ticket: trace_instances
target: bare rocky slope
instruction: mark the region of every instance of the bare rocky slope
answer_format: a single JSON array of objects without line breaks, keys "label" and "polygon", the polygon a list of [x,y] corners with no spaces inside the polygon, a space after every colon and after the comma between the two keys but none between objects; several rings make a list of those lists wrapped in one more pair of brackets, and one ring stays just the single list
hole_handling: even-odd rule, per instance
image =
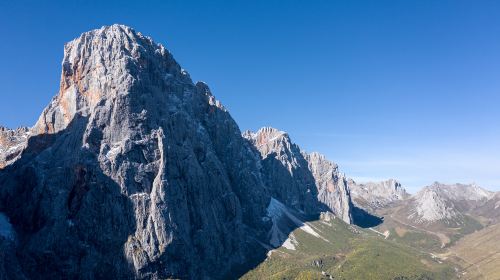
[{"label": "bare rocky slope", "polygon": [[456,224],[461,224],[465,214],[481,206],[494,196],[494,193],[488,191],[474,184],[459,184],[447,185],[436,182],[430,186],[425,187],[412,197],[411,201],[408,204],[408,218],[416,223],[430,223],[443,221],[451,225]]},{"label": "bare rocky slope", "polygon": [[[114,25],[87,32],[65,45],[59,92],[42,113],[35,126],[28,131],[13,132],[3,129],[9,138],[7,146],[2,142],[0,177],[0,211],[10,235],[0,235],[0,274],[8,279],[98,279],[112,276],[118,279],[206,279],[235,278],[265,258],[270,246],[270,238],[275,222],[272,208],[276,205],[304,215],[320,215],[323,202],[349,223],[349,199],[344,180],[336,171],[336,166],[317,155],[303,155],[291,145],[281,151],[294,153],[278,162],[262,160],[251,143],[243,137],[237,125],[225,108],[214,97],[206,84],[199,82],[195,84],[164,47],[130,28],[122,25]],[[302,222],[294,218],[294,227],[302,226]]]}]

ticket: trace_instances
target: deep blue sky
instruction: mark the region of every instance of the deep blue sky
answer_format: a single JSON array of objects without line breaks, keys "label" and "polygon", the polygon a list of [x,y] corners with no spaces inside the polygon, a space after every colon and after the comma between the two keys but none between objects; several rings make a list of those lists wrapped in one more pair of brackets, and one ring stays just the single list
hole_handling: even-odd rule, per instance
[{"label": "deep blue sky", "polygon": [[500,1],[267,1],[67,1],[0,1],[0,124],[11,127],[34,124],[40,113],[58,91],[63,45],[85,31],[114,23],[126,24],[164,44],[194,79],[207,82],[216,96],[230,111],[242,130],[273,126],[289,132],[294,141],[308,151],[320,151],[336,162],[345,173],[360,180],[396,178],[413,191],[436,180],[444,182],[476,182],[489,189],[500,190]]}]

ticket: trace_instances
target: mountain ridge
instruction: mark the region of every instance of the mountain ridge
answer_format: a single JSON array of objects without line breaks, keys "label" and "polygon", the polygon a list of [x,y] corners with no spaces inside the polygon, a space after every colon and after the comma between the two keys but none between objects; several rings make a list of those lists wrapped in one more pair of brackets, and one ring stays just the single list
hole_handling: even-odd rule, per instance
[{"label": "mountain ridge", "polygon": [[[297,211],[301,216],[279,229],[284,236],[310,218],[318,217],[323,210],[311,184],[316,182],[298,148],[290,158],[298,175],[282,170],[282,165],[273,163],[269,169],[263,170],[261,158],[222,104],[215,98],[204,82],[193,83],[188,74],[162,45],[126,26],[112,25],[87,32],[65,45],[59,92],[46,107],[24,141],[18,157],[0,169],[0,212],[7,217],[19,239],[14,242],[1,239],[2,249],[9,252],[0,263],[14,257],[15,266],[0,267],[6,275],[21,271],[20,278],[56,278],[61,275],[70,278],[102,278],[109,275],[125,279],[152,279],[175,278],[203,279],[234,278],[266,258],[273,224],[268,209],[276,199],[291,211]],[[294,192],[283,191],[281,181],[295,184]],[[279,169],[279,181],[265,175]],[[327,173],[333,181],[335,173]],[[295,149],[291,143],[286,148]]]}]

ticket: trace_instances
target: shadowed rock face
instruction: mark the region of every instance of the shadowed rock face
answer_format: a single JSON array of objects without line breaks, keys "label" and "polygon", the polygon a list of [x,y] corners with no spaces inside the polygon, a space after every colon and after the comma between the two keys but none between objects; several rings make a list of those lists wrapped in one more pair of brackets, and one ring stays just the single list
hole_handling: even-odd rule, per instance
[{"label": "shadowed rock face", "polygon": [[274,197],[279,199],[289,206],[310,214],[317,213],[321,211],[331,211],[347,223],[352,223],[352,203],[345,178],[338,170],[337,165],[327,160],[323,155],[316,153],[307,154],[291,141],[287,133],[266,126],[255,133],[247,131],[243,135],[257,150],[257,154],[261,159],[263,176]]},{"label": "shadowed rock face", "polygon": [[271,224],[269,219],[264,219],[271,197],[261,177],[258,161],[232,118],[203,83],[194,84],[165,48],[130,28],[118,24],[85,33],[65,46],[60,90],[40,116],[19,159],[0,171],[0,211],[8,216],[18,236],[16,249],[20,268],[31,279],[64,277],[89,279],[102,277],[162,279],[167,278],[219,278],[243,270],[265,256],[265,249],[259,243],[265,243]]}]

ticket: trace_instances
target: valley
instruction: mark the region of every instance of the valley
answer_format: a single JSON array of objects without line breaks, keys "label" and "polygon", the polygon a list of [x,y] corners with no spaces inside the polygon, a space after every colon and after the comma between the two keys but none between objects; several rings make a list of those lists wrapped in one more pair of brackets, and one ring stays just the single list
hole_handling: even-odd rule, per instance
[{"label": "valley", "polygon": [[471,208],[476,211],[461,212],[462,221],[458,224],[448,221],[441,221],[423,224],[419,223],[409,224],[413,222],[405,213],[411,196],[385,203],[377,203],[378,206],[371,208],[373,214],[383,218],[383,222],[375,227],[364,228],[353,225],[348,225],[333,216],[322,215],[320,219],[307,223],[324,238],[317,238],[299,229],[292,232],[289,239],[293,243],[293,247],[285,245],[270,251],[266,260],[248,273],[242,279],[258,279],[263,276],[267,279],[471,279],[500,279],[500,224],[495,223],[490,211],[488,211],[490,218],[474,214],[480,209],[497,201],[491,202],[492,197]]},{"label": "valley", "polygon": [[295,245],[293,249],[283,246],[269,252],[269,257],[257,267],[242,277],[242,279],[375,279],[453,279],[455,275],[455,267],[453,263],[443,262],[427,253],[418,250],[410,246],[384,239],[384,237],[372,231],[345,224],[337,219],[326,220],[323,219],[309,223],[324,239],[314,237],[299,229],[293,231]]}]

